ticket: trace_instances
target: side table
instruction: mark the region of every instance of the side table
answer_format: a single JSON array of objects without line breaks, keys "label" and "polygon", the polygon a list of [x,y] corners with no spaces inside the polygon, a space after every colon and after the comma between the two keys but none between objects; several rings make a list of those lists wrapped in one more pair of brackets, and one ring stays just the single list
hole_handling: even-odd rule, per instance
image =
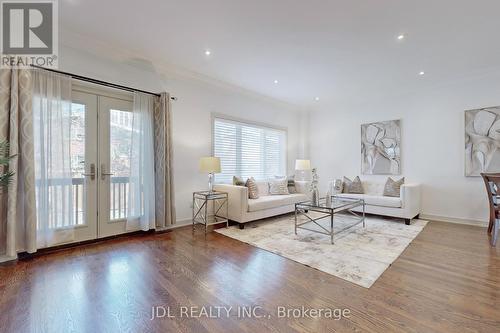
[{"label": "side table", "polygon": [[[205,225],[205,234],[207,231],[207,226],[226,222],[226,227],[228,227],[228,195],[226,192],[214,191],[200,191],[196,192],[193,192],[193,206],[192,215],[193,231],[197,223]],[[213,211],[213,215],[209,215],[209,208]],[[225,217],[220,214],[224,212],[223,207],[225,207]]]}]

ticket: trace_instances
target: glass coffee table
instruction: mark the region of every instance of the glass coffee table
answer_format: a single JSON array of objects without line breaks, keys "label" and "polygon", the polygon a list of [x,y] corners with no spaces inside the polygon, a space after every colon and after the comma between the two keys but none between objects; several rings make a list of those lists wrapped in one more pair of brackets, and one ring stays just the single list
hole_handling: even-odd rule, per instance
[{"label": "glass coffee table", "polygon": [[[338,214],[347,214],[353,216],[355,223],[343,228],[343,229],[336,232],[339,233],[351,228],[360,223],[365,227],[365,203],[363,199],[359,199],[339,197],[333,195],[331,200],[331,204],[327,205],[326,202],[326,198],[321,198],[317,206],[310,201],[295,203],[295,233],[297,236],[297,230],[302,229],[330,236],[332,245],[334,243],[334,217]],[[317,222],[326,218],[330,219],[329,227],[326,227]],[[299,216],[306,216],[306,221],[301,222],[297,221]],[[362,208],[362,213],[354,212],[353,208]],[[307,227],[308,226],[316,225],[320,230],[315,230]],[[311,214],[311,212],[319,213],[321,214]]]}]

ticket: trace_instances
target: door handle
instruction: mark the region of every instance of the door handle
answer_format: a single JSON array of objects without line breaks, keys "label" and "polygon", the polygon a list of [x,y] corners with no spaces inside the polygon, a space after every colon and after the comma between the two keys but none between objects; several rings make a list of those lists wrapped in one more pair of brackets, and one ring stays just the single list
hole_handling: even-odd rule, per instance
[{"label": "door handle", "polygon": [[107,176],[112,176],[113,174],[114,173],[104,172],[105,168],[105,164],[102,164],[101,167],[101,179],[104,180],[105,180],[106,175]]},{"label": "door handle", "polygon": [[93,163],[92,163],[90,165],[90,173],[84,173],[81,175],[86,176],[90,176],[91,181],[92,180],[95,180],[96,172],[95,168],[95,164]]}]

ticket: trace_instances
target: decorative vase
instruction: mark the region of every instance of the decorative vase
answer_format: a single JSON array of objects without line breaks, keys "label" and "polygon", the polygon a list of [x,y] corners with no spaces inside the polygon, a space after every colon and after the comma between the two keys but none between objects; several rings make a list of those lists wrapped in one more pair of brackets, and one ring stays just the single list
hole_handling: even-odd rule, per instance
[{"label": "decorative vase", "polygon": [[319,191],[316,187],[316,189],[313,189],[312,192],[311,200],[313,205],[315,206],[319,206],[320,194],[319,196]]},{"label": "decorative vase", "polygon": [[331,197],[332,195],[330,191],[328,191],[326,195],[326,199],[325,204],[327,207],[330,207],[332,203],[332,197]]},{"label": "decorative vase", "polygon": [[319,205],[320,197],[318,187],[318,180],[319,178],[316,171],[316,168],[313,168],[312,171],[311,191],[311,200],[313,204],[313,205],[317,206]]}]

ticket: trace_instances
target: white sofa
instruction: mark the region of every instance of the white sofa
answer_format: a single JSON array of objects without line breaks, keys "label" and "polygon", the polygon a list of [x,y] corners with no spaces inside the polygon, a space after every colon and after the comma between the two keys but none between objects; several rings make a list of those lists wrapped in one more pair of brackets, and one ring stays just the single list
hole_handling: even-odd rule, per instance
[{"label": "white sofa", "polygon": [[309,182],[305,181],[296,181],[295,186],[297,193],[285,195],[269,195],[268,186],[268,182],[257,182],[259,193],[259,199],[248,199],[248,188],[244,186],[239,186],[224,184],[213,185],[215,190],[228,193],[228,211],[229,219],[238,222],[241,228],[244,228],[244,223],[291,212],[295,210],[295,203],[309,200]]},{"label": "white sofa", "polygon": [[[342,193],[336,194],[340,197],[357,198],[361,198],[365,200],[365,212],[367,213],[386,216],[395,217],[404,219],[406,224],[410,224],[411,219],[417,218],[420,213],[421,203],[420,184],[402,184],[400,191],[400,197],[393,197],[383,196],[385,182],[367,181],[362,181],[362,185],[364,190],[364,194],[358,194]],[[363,209],[353,209],[356,211],[360,211]]]}]

